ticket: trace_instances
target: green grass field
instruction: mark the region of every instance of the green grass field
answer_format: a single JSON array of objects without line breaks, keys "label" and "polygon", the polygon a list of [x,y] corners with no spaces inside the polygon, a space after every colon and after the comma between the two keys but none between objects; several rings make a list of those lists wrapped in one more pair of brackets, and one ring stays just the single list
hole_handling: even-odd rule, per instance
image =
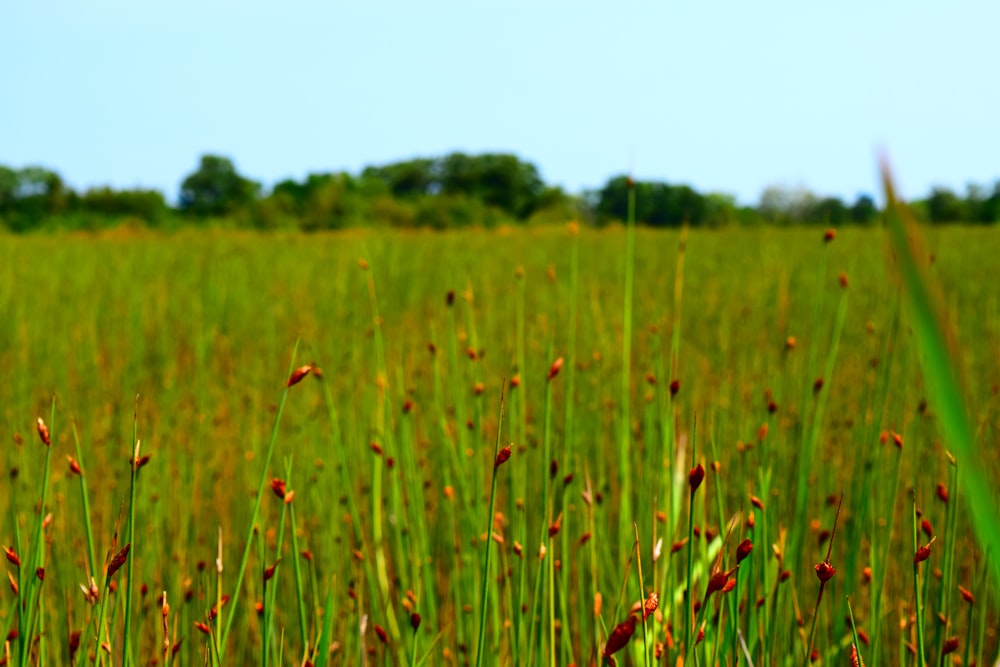
[{"label": "green grass field", "polygon": [[[927,387],[883,230],[848,229],[826,244],[821,230],[637,231],[632,304],[626,304],[626,231],[545,228],[484,232],[261,236],[228,232],[0,237],[0,369],[0,467],[8,491],[0,497],[0,539],[10,551],[0,610],[10,664],[267,664],[494,664],[535,665],[601,664],[606,642],[635,627],[616,664],[801,665],[811,650],[823,664],[849,664],[855,641],[867,665],[989,661],[997,657],[997,599],[960,490],[964,461],[952,464]],[[999,241],[993,229],[926,229],[930,272],[955,335],[953,349],[987,480],[1000,480],[997,401],[1000,370]],[[290,368],[314,366],[304,381],[286,388]],[[837,572],[822,588],[814,566],[823,561]],[[106,577],[108,562],[127,544],[122,569]],[[708,471],[694,492],[688,475],[700,464]],[[51,429],[51,448],[35,432],[38,417]],[[929,558],[915,567],[914,553],[934,538]],[[629,613],[655,592],[656,611]],[[495,467],[498,449],[511,444],[511,459]],[[131,466],[136,438],[146,465]]]}]

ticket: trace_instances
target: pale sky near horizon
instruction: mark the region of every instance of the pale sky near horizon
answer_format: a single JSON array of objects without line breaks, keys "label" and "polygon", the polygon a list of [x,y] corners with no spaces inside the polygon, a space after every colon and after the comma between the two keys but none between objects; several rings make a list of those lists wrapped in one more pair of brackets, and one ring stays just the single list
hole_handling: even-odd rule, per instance
[{"label": "pale sky near horizon", "polygon": [[269,186],[286,177],[300,179],[312,171],[359,171],[366,165],[452,152],[509,151],[537,165],[544,179],[574,192],[600,187],[610,176],[631,171],[640,179],[662,180],[735,195],[742,203],[755,203],[767,185],[801,186],[852,200],[859,192],[877,193],[876,154],[888,151],[904,196],[923,196],[937,183],[963,192],[968,181],[991,185],[1000,178],[999,3],[986,0],[800,2],[556,2],[536,1],[326,2],[53,0],[11,1],[0,9],[0,164],[15,167],[39,164],[57,171],[76,189],[99,185],[155,187],[175,201],[180,182],[206,151],[231,157],[240,172]]}]

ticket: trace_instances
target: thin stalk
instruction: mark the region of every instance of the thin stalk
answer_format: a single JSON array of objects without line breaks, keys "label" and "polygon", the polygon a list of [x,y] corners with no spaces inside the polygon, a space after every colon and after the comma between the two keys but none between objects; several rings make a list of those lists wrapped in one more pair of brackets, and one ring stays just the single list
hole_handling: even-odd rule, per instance
[{"label": "thin stalk", "polygon": [[[917,651],[917,667],[922,667],[926,666],[925,655],[924,618],[920,581],[920,564],[914,557],[913,570],[913,581],[915,604],[915,621],[918,640]],[[915,554],[919,547],[918,538],[918,524],[915,497],[914,493],[912,509],[912,525],[913,551]]]},{"label": "thin stalk", "polygon": [[[500,412],[494,451],[494,464],[492,474],[490,502],[490,508],[487,516],[486,537],[486,552],[484,558],[484,566],[482,576],[480,623],[477,644],[476,667],[481,667],[483,658],[487,610],[488,606],[489,584],[491,577],[491,567],[492,539],[498,469],[503,462],[499,459],[504,407],[504,387],[501,387]],[[413,655],[415,656],[416,650],[414,641]]]},{"label": "thin stalk", "polygon": [[[130,463],[130,475],[129,512],[127,530],[127,544],[132,545],[133,555],[135,548],[134,538],[135,518],[135,501],[136,481],[139,464],[140,441],[137,436],[137,417],[139,396],[136,395],[134,411],[132,449],[132,457]],[[133,576],[134,557],[129,557],[128,562],[128,567],[125,598],[125,607],[122,648],[122,665],[127,667],[133,660],[129,650],[131,610],[132,606]]]},{"label": "thin stalk", "polygon": [[[227,606],[231,610],[227,616],[219,643],[219,650],[220,658],[224,658],[227,639],[235,618],[250,551],[254,536],[256,524],[272,458],[274,451],[281,419],[290,387],[287,382],[281,396],[273,424],[266,456],[264,461],[251,515],[250,524],[241,561],[233,591],[232,598]],[[295,360],[300,341],[297,339],[293,349],[286,377],[290,377],[295,367]]]}]

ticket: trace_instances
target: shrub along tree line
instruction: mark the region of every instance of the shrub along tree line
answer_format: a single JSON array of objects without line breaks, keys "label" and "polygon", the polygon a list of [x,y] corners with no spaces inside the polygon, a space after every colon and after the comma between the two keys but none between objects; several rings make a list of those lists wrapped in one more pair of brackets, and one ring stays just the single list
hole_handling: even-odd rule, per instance
[{"label": "shrub along tree line", "polygon": [[[240,174],[230,159],[215,155],[202,155],[198,167],[183,179],[175,207],[158,190],[100,187],[78,192],[69,187],[57,172],[36,166],[14,169],[0,165],[0,229],[19,232],[41,229],[92,230],[124,224],[162,228],[186,226],[221,226],[260,229],[297,229],[312,231],[370,226],[444,229],[475,225],[532,224],[580,219],[596,225],[626,219],[630,179],[624,175],[611,178],[602,188],[574,195],[543,181],[536,166],[509,154],[450,154],[442,157],[415,159],[366,168],[359,174],[339,172],[309,174],[304,180],[282,180],[267,193],[260,183]],[[731,194],[702,193],[687,185],[653,181],[636,181],[637,221],[656,227],[696,226],[721,227],[733,225],[870,224],[881,214],[872,196],[861,194],[852,202],[817,195],[803,188],[768,187],[755,206],[739,205]],[[973,183],[963,196],[941,186],[913,205],[927,223],[995,223],[1000,220],[1000,184],[998,180],[991,189]]]}]

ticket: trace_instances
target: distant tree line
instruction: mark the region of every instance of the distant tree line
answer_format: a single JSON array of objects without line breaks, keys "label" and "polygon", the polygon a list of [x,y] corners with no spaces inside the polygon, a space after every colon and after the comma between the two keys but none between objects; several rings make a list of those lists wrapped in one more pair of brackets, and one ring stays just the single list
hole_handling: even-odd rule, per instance
[{"label": "distant tree line", "polygon": [[[100,187],[78,192],[67,186],[58,173],[41,167],[10,168],[0,165],[0,229],[19,232],[41,229],[92,230],[124,224],[161,228],[188,226],[224,226],[267,230],[294,229],[313,231],[371,226],[444,229],[475,225],[538,224],[576,219],[598,225],[627,219],[630,191],[634,187],[636,221],[653,227],[758,225],[820,225],[873,224],[881,214],[872,196],[860,193],[853,201],[819,196],[804,188],[768,187],[755,206],[740,205],[730,194],[702,193],[687,185],[654,181],[633,181],[624,175],[611,178],[602,188],[574,195],[543,181],[535,165],[508,154],[450,154],[442,157],[416,159],[365,168],[358,174],[336,172],[311,174],[302,180],[283,180],[266,192],[260,183],[240,174],[228,157],[203,155],[196,169],[184,178],[174,206],[158,190]],[[1000,184],[999,180],[990,188],[973,184],[962,195],[940,187],[912,205],[919,216],[930,223],[995,223],[1000,221]]]}]

